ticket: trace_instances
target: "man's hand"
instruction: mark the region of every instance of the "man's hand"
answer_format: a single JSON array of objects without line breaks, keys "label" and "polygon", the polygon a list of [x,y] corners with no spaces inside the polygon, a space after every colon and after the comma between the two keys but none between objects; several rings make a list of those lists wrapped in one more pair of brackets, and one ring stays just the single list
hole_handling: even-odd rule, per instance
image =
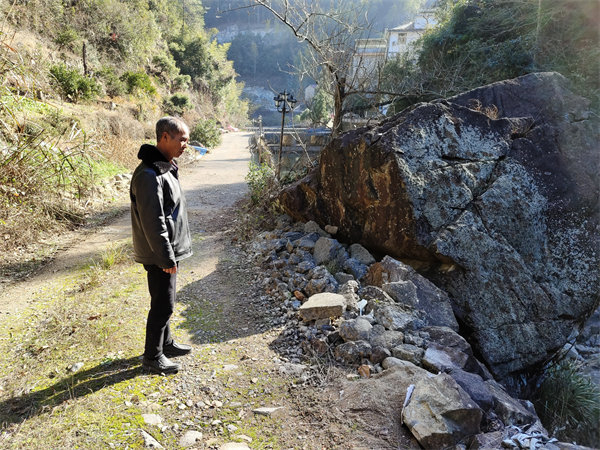
[{"label": "man's hand", "polygon": [[177,266],[173,266],[173,267],[165,269],[161,269],[165,272],[171,274],[175,274],[177,271]]}]

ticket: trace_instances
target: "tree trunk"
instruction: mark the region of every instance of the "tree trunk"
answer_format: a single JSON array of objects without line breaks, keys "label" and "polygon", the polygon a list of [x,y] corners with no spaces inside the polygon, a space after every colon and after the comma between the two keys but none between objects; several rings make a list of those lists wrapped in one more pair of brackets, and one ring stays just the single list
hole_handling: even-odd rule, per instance
[{"label": "tree trunk", "polygon": [[87,53],[86,44],[84,41],[82,48],[82,59],[84,76],[87,76],[88,74],[87,59]]},{"label": "tree trunk", "polygon": [[332,136],[337,136],[343,131],[342,128],[343,103],[345,96],[345,78],[340,79],[335,75],[334,94],[334,112],[332,132]]}]

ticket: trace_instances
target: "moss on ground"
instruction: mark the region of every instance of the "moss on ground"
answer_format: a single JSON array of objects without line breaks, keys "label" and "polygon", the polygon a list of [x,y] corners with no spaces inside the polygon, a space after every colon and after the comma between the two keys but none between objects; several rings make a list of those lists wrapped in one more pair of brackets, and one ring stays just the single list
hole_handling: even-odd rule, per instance
[{"label": "moss on ground", "polygon": [[[197,337],[187,334],[193,329],[202,330],[203,337],[187,361],[197,383],[187,393],[182,391],[179,377],[163,377],[146,374],[141,371],[141,354],[145,330],[143,326],[148,306],[146,282],[144,269],[126,256],[126,249],[114,245],[97,257],[39,291],[28,308],[15,317],[0,317],[0,352],[7,356],[0,361],[0,445],[4,448],[58,449],[67,448],[144,448],[142,430],[147,431],[166,448],[177,448],[183,430],[196,428],[219,442],[240,440],[239,435],[251,437],[253,448],[279,448],[282,444],[277,432],[284,419],[256,416],[250,410],[254,408],[281,404],[287,393],[287,382],[261,371],[262,363],[245,358],[244,341],[233,342],[223,338],[224,311],[221,305],[202,296],[193,290],[184,290],[185,301],[177,305],[172,324],[174,334],[186,340]],[[161,426],[146,425],[141,414],[158,413],[164,421]],[[222,370],[225,364],[237,365],[240,369],[229,372]],[[210,402],[217,398],[223,401],[218,407]],[[197,407],[204,400],[205,407]]]}]

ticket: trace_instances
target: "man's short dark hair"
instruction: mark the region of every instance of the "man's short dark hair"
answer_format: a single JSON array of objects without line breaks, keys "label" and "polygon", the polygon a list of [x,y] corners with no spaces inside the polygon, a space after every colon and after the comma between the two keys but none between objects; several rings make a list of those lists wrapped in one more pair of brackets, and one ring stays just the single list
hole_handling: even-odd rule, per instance
[{"label": "man's short dark hair", "polygon": [[156,124],[156,132],[157,142],[160,140],[164,132],[168,132],[171,137],[175,137],[175,134],[182,133],[187,130],[187,126],[181,119],[174,117],[170,116],[166,116],[158,120]]}]

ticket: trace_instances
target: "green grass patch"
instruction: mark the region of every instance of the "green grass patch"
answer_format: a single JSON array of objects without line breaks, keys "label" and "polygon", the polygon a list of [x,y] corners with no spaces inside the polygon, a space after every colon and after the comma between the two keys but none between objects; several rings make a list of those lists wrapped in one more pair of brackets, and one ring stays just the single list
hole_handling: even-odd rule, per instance
[{"label": "green grass patch", "polygon": [[0,102],[3,106],[3,107],[11,109],[15,111],[45,115],[55,114],[58,108],[41,101],[28,97],[11,94],[9,95],[4,95],[0,96]]},{"label": "green grass patch", "polygon": [[178,293],[179,301],[186,305],[181,314],[185,321],[185,328],[189,330],[194,335],[197,340],[203,340],[207,342],[218,342],[222,340],[223,336],[223,330],[219,320],[223,313],[222,307],[220,302],[213,302],[207,299],[198,299],[184,289]]},{"label": "green grass patch", "polygon": [[542,422],[551,434],[566,442],[575,442],[579,444],[593,447],[599,442],[600,434],[600,390],[590,377],[584,374],[579,363],[571,360],[563,360],[550,367],[547,371],[534,400],[534,404]]},{"label": "green grass patch", "polygon": [[[130,244],[109,247],[95,260],[42,291],[33,300],[33,306],[16,317],[0,321],[0,350],[6,356],[0,363],[0,418],[7,448],[106,448],[109,442],[125,442],[131,446],[144,443],[139,433],[131,434],[119,424],[129,423],[132,430],[137,429],[134,411],[123,413],[121,404],[117,409],[111,400],[119,383],[153,381],[146,388],[153,389],[156,382],[150,377],[141,376],[140,358],[145,331],[143,318],[147,312],[146,290],[142,267],[123,257]],[[89,283],[90,269],[97,279],[96,283]]]},{"label": "green grass patch", "polygon": [[[107,246],[85,264],[65,275],[59,275],[36,294],[30,307],[18,315],[0,317],[0,350],[5,356],[0,362],[0,429],[2,449],[67,449],[144,448],[141,430],[148,432],[166,448],[179,448],[179,440],[186,430],[203,430],[207,439],[217,436],[220,443],[237,440],[236,435],[243,434],[252,437],[252,448],[281,448],[285,446],[278,436],[285,419],[253,415],[251,408],[282,405],[289,396],[287,380],[265,371],[261,363],[248,359],[242,340],[228,341],[223,308],[200,296],[194,286],[197,281],[182,279],[181,296],[172,321],[172,330],[177,338],[196,340],[195,330],[203,330],[191,357],[184,358],[187,374],[165,377],[143,373],[141,366],[146,317],[149,305],[144,268],[130,259],[131,243],[125,242]],[[162,426],[145,424],[142,415],[156,412],[162,419]],[[238,368],[230,371],[223,368],[224,364],[235,364]],[[216,400],[222,401],[221,407],[211,404]]]},{"label": "green grass patch", "polygon": [[103,270],[108,270],[117,264],[121,264],[129,260],[132,260],[132,252],[133,248],[130,240],[129,242],[123,243],[112,244],[106,249],[102,252],[101,257],[99,263]]},{"label": "green grass patch", "polygon": [[91,161],[91,168],[94,175],[97,179],[102,179],[102,180],[111,178],[116,175],[125,173],[130,171],[122,165],[104,158],[96,158]]}]

